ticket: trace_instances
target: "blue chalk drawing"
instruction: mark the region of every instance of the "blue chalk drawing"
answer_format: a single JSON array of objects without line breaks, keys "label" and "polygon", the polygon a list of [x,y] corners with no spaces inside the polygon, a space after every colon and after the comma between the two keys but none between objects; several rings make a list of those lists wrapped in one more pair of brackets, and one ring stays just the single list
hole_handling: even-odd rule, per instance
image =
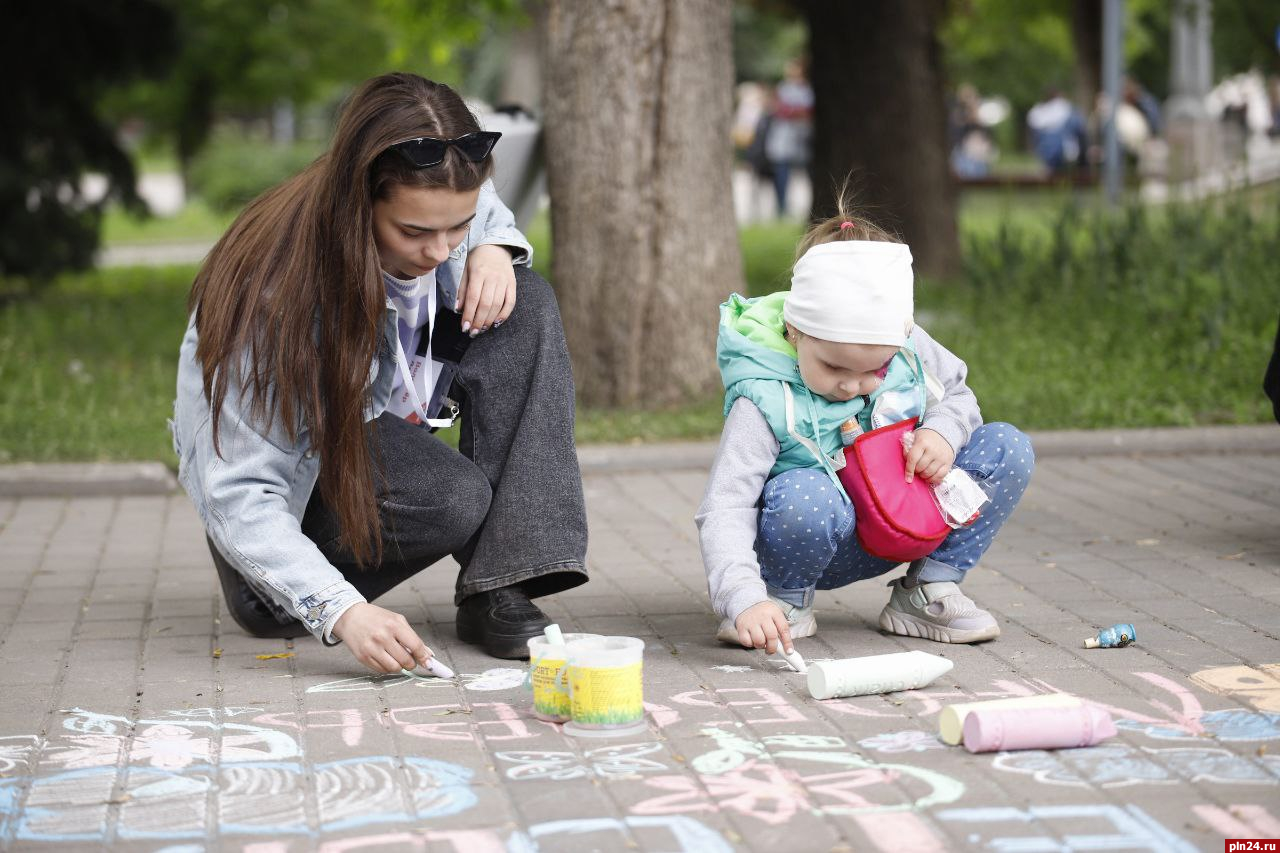
[{"label": "blue chalk drawing", "polygon": [[[115,839],[184,839],[205,837],[207,791],[216,788],[218,832],[222,834],[310,834],[302,802],[309,783],[316,791],[321,832],[340,831],[375,824],[417,821],[460,813],[476,805],[477,797],[471,786],[472,770],[449,762],[415,757],[373,756],[334,761],[307,768],[292,762],[245,762],[218,767],[201,765],[172,770],[150,767],[127,767],[123,795],[110,804],[119,770],[110,766],[71,771],[35,778],[0,779],[0,839],[108,842]],[[109,831],[111,807],[119,809],[114,836]],[[22,786],[31,785],[20,814],[17,810]],[[402,789],[407,792],[412,810],[405,810]]]},{"label": "blue chalk drawing", "polygon": [[1032,832],[1051,821],[1060,821],[1075,830],[1071,834],[995,836],[984,841],[977,833],[969,836],[970,844],[999,851],[1120,850],[1147,850],[1156,853],[1195,853],[1196,848],[1135,805],[1122,806],[1103,804],[1091,805],[1031,806],[1024,810],[1011,807],[996,807],[949,809],[934,813],[939,820],[967,824],[1016,824],[1033,827]]},{"label": "blue chalk drawing", "polygon": [[1270,756],[1256,758],[1213,747],[1179,748],[1138,748],[1117,744],[1079,749],[1050,751],[1041,750],[1001,753],[993,759],[993,768],[1032,776],[1037,782],[1067,786],[1111,788],[1142,784],[1182,784],[1189,782],[1272,785],[1280,784],[1280,757]]},{"label": "blue chalk drawing", "polygon": [[623,819],[605,818],[571,819],[547,822],[531,825],[524,831],[514,833],[507,842],[508,853],[539,853],[538,840],[550,836],[571,836],[605,832],[617,832],[620,836],[612,849],[621,849],[626,840],[625,830],[666,829],[679,846],[675,853],[733,853],[733,848],[719,832],[692,818],[681,816],[629,816]]},{"label": "blue chalk drawing", "polygon": [[[1198,719],[1206,733],[1221,741],[1264,741],[1280,739],[1280,713],[1257,712],[1243,709],[1229,709],[1205,713]],[[1121,719],[1116,721],[1117,727],[1142,733],[1154,738],[1168,740],[1201,740],[1204,736],[1188,732],[1186,728]]]}]

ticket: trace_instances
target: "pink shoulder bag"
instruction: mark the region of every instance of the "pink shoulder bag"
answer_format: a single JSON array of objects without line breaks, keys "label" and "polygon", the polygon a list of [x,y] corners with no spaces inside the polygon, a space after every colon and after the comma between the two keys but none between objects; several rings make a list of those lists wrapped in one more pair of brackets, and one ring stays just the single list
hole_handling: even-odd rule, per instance
[{"label": "pink shoulder bag", "polygon": [[873,556],[898,562],[908,562],[931,554],[952,530],[939,509],[928,482],[919,476],[906,483],[902,436],[918,427],[917,419],[907,419],[859,435],[852,444],[844,449],[846,464],[837,473],[854,506],[856,534],[862,547]]}]

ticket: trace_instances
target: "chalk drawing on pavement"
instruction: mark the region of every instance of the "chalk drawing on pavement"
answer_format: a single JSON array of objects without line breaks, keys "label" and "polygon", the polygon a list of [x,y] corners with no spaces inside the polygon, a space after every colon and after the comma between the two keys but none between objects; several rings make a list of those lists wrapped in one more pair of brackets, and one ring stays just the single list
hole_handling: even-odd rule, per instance
[{"label": "chalk drawing on pavement", "polygon": [[514,780],[549,779],[558,781],[590,777],[609,779],[634,777],[639,774],[662,771],[670,769],[660,761],[644,757],[663,750],[660,743],[639,743],[635,744],[603,747],[586,751],[580,758],[572,752],[556,751],[504,751],[494,753],[496,759],[513,765],[505,770],[508,778]]},{"label": "chalk drawing on pavement", "polygon": [[471,786],[472,770],[447,762],[415,757],[376,756],[347,759],[306,767],[296,762],[256,762],[224,766],[194,765],[177,770],[153,767],[128,767],[123,790],[117,790],[119,768],[107,767],[73,770],[38,778],[31,783],[21,814],[14,813],[20,780],[0,780],[0,831],[10,822],[17,840],[105,842],[113,805],[119,809],[114,835],[121,839],[204,838],[210,789],[217,791],[217,825],[221,834],[309,834],[304,804],[305,789],[313,785],[321,822],[320,831],[337,831],[375,824],[416,821],[456,814],[472,807],[478,800]]},{"label": "chalk drawing on pavement", "polygon": [[1275,785],[1280,784],[1280,756],[1248,756],[1215,747],[1165,748],[1132,747],[1121,743],[1078,749],[1048,751],[1038,750],[1000,753],[992,760],[994,769],[1029,775],[1039,782],[1065,786],[1114,788],[1142,784],[1184,784],[1188,782]]},{"label": "chalk drawing on pavement", "polygon": [[1209,691],[1241,700],[1261,711],[1280,712],[1280,663],[1254,666],[1229,666],[1204,669],[1191,675],[1192,682]]}]

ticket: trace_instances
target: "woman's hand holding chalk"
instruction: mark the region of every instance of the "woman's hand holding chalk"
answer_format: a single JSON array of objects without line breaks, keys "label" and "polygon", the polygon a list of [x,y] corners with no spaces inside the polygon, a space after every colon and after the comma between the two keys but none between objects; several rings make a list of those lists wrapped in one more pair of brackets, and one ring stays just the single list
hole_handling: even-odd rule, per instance
[{"label": "woman's hand holding chalk", "polygon": [[[455,678],[455,672],[432,655],[425,663],[420,666],[436,678],[447,679]],[[412,677],[425,680],[425,677],[409,669],[406,668],[401,670],[402,674]]]},{"label": "woman's hand holding chalk", "polygon": [[454,671],[433,656],[429,659],[424,667],[428,672],[440,678],[451,678],[455,677]]},{"label": "woman's hand holding chalk", "polygon": [[412,628],[402,614],[365,602],[359,602],[343,612],[332,629],[332,635],[346,643],[353,656],[363,664],[378,673],[395,673],[405,669],[424,665],[431,653],[421,638]]}]

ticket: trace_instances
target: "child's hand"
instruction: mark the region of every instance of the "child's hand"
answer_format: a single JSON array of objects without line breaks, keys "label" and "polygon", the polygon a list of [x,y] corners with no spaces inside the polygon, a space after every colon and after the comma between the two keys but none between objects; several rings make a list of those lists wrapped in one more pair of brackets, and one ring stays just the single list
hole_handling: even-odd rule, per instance
[{"label": "child's hand", "polygon": [[788,654],[792,651],[793,647],[786,618],[779,607],[771,601],[766,600],[747,609],[738,616],[735,622],[741,644],[747,648],[764,648],[770,656],[775,653],[780,643]]},{"label": "child's hand", "polygon": [[905,452],[906,482],[911,483],[916,474],[934,485],[939,482],[949,473],[955,458],[955,452],[950,445],[938,432],[925,428],[915,429],[913,442],[910,450]]}]

